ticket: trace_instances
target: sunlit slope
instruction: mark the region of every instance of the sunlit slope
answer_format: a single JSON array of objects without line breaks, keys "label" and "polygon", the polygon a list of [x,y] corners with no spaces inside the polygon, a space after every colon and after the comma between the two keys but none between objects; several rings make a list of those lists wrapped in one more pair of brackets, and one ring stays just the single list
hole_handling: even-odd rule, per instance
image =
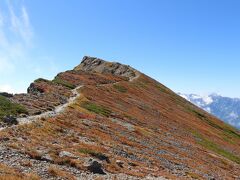
[{"label": "sunlit slope", "polygon": [[[173,179],[208,179],[212,178],[221,179],[235,179],[239,177],[240,167],[240,134],[237,130],[198,108],[179,96],[163,85],[147,76],[125,66],[88,58],[87,66],[81,65],[74,70],[58,74],[55,79],[72,87],[83,86],[78,90],[81,96],[62,113],[52,118],[44,118],[30,124],[19,126],[1,131],[0,138],[8,137],[4,144],[9,147],[26,154],[40,163],[48,158],[48,166],[53,165],[78,178],[77,171],[97,173],[85,165],[92,158],[100,163],[102,172],[113,175],[123,174],[142,178],[147,176],[156,177],[165,177]],[[40,177],[51,177],[51,174],[44,172]],[[39,170],[33,166],[32,170],[39,175]],[[71,153],[62,157],[63,152]]]}]

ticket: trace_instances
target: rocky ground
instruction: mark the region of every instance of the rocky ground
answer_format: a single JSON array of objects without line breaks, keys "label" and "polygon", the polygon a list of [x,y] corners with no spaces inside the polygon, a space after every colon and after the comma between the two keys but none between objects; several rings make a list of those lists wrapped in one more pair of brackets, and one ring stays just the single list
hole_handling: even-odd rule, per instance
[{"label": "rocky ground", "polygon": [[6,127],[0,131],[0,170],[0,177],[8,178],[8,174],[21,179],[104,179],[232,179],[238,179],[240,170],[240,135],[238,131],[199,109],[174,93],[166,87],[128,66],[104,61],[98,58],[84,57],[83,62],[73,70],[58,74],[53,81],[38,79],[28,88],[28,94],[14,95],[3,94],[8,99],[23,106],[27,109],[27,113],[18,115],[16,119],[21,124]]},{"label": "rocky ground", "polygon": [[[134,177],[124,174],[113,174],[104,172],[102,168],[101,163],[98,159],[88,158],[84,159],[84,164],[89,171],[89,172],[79,170],[78,168],[66,165],[62,165],[54,164],[49,156],[45,155],[38,159],[35,159],[25,154],[13,149],[4,146],[0,146],[0,162],[17,170],[21,172],[26,174],[33,173],[37,174],[39,178],[44,179],[81,179],[85,180],[101,178],[104,179],[114,179],[127,180],[125,179],[132,180],[137,180],[141,178]],[[81,157],[74,157],[71,153],[64,151],[60,152],[60,157],[73,157],[77,159]],[[149,176],[141,179],[152,180],[163,180],[166,178],[160,177],[159,178]]]}]

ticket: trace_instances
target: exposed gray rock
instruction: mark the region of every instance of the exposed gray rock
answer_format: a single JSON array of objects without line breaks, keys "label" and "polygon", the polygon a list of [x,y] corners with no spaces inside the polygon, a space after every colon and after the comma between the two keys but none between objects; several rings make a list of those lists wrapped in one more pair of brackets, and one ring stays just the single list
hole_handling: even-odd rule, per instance
[{"label": "exposed gray rock", "polygon": [[[53,166],[58,169],[68,172],[74,176],[78,179],[85,180],[101,178],[104,179],[110,179],[127,180],[125,179],[132,180],[141,180],[139,179],[141,178],[131,176],[121,173],[122,174],[117,174],[105,173],[102,168],[101,164],[95,160],[91,159],[91,160],[87,159],[87,166],[90,166],[88,171],[94,170],[92,173],[86,172],[70,166],[64,165],[52,164],[52,162],[43,160],[31,159],[28,155],[20,153],[18,151],[1,145],[0,148],[0,163],[2,163],[8,166],[14,168],[18,168],[19,172],[28,173],[35,173],[39,175],[43,180],[47,180],[51,179],[55,180],[57,178],[51,176],[48,171],[48,168]],[[166,178],[160,177],[154,177],[148,176],[140,179],[150,180],[163,180]],[[23,161],[31,163],[32,165],[31,167],[27,166],[19,162],[25,162]],[[94,173],[96,169],[100,171],[98,172],[102,172],[105,174]]]},{"label": "exposed gray rock", "polygon": [[62,151],[59,153],[59,157],[76,157],[71,153],[66,151]]},{"label": "exposed gray rock", "polygon": [[124,122],[119,119],[115,118],[111,118],[111,121],[122,126],[126,128],[130,131],[134,131],[135,129],[134,125],[130,124],[131,123]]},{"label": "exposed gray rock", "polygon": [[129,66],[114,62],[108,62],[98,58],[93,57],[85,56],[82,61],[80,65],[74,68],[74,70],[80,70],[84,71],[93,72],[106,73],[121,76],[126,77],[131,79],[137,76],[136,73],[137,71]]}]

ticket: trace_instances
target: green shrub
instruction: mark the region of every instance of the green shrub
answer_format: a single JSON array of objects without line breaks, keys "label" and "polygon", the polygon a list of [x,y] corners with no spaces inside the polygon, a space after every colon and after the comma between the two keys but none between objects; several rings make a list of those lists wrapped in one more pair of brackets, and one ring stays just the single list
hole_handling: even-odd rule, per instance
[{"label": "green shrub", "polygon": [[51,82],[54,82],[55,83],[66,87],[72,89],[76,88],[76,86],[66,81],[59,78],[60,77],[55,77],[55,79]]},{"label": "green shrub", "polygon": [[102,106],[95,104],[91,102],[84,102],[81,104],[81,108],[82,107],[88,110],[89,111],[94,112],[94,113],[106,116],[109,116],[111,113],[112,112],[108,109]]},{"label": "green shrub", "polygon": [[161,84],[157,84],[156,86],[158,90],[162,92],[163,93],[169,94],[170,93],[168,88]]},{"label": "green shrub", "polygon": [[14,103],[13,103],[9,100],[6,98],[2,96],[0,96],[0,119],[1,119],[5,116],[9,115],[13,115],[15,116],[19,114],[24,113],[26,114],[27,112],[27,110],[22,106],[18,104]]},{"label": "green shrub", "polygon": [[38,82],[51,82],[48,80],[43,78],[39,78],[34,81],[35,82],[37,83]]},{"label": "green shrub", "polygon": [[125,93],[127,92],[127,90],[124,86],[115,84],[112,86],[120,92]]}]

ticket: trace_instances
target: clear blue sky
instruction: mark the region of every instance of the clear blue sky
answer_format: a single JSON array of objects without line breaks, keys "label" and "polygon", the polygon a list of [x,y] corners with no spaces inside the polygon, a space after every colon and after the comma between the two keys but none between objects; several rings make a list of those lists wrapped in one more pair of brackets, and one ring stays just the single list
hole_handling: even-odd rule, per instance
[{"label": "clear blue sky", "polygon": [[132,66],[151,76],[177,92],[202,94],[216,92],[226,96],[240,97],[240,6],[240,1],[236,0],[109,0],[41,0],[37,1],[29,0],[1,0],[0,5],[0,89],[18,92],[25,91],[30,82],[39,77],[52,79],[58,72],[70,69],[79,64],[83,55],[90,55],[113,61],[118,61]]}]

